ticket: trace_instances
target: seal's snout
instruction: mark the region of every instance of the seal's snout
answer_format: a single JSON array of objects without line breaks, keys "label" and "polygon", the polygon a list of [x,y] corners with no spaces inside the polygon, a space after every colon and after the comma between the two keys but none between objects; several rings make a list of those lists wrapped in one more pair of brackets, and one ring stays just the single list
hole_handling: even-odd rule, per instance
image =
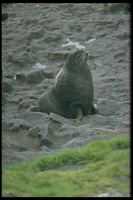
[{"label": "seal's snout", "polygon": [[86,57],[88,60],[89,56],[88,53],[86,53]]},{"label": "seal's snout", "polygon": [[85,54],[83,58],[83,61],[86,62],[87,62],[87,61],[89,57],[88,53],[85,52]]}]

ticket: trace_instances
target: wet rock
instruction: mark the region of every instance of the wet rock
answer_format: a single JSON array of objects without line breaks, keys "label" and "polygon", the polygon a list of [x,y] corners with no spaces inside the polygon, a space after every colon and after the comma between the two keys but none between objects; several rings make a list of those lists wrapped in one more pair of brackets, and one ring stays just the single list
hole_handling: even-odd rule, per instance
[{"label": "wet rock", "polygon": [[7,120],[3,120],[2,124],[3,126],[3,130],[5,130],[9,131],[10,130],[12,132],[18,132],[20,130],[27,130],[33,126],[26,121],[22,119],[5,119]]},{"label": "wet rock", "polygon": [[29,123],[35,126],[38,125],[44,125],[44,123],[48,122],[50,118],[48,114],[39,112],[23,112],[18,114],[17,113],[16,118],[18,118],[23,119],[27,121]]},{"label": "wet rock", "polygon": [[3,92],[8,93],[12,92],[13,90],[13,82],[10,80],[6,79],[2,81],[2,88]]},{"label": "wet rock", "polygon": [[99,114],[100,114],[104,116],[111,115],[115,114],[120,108],[119,104],[114,100],[104,99],[100,99],[97,101],[98,113]]}]

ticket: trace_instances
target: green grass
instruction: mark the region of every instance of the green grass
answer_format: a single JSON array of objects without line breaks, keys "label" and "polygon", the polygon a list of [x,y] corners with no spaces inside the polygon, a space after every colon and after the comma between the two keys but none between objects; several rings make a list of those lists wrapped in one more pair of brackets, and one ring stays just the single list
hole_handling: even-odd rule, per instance
[{"label": "green grass", "polygon": [[[37,159],[33,161],[21,163],[14,166],[6,167],[2,168],[2,190],[3,194],[8,194],[10,193],[16,196],[21,197],[27,196],[32,197],[60,197],[81,196],[92,195],[102,193],[105,189],[109,187],[113,188],[118,191],[130,193],[130,187],[129,183],[130,173],[129,169],[130,163],[130,153],[128,149],[130,148],[130,138],[118,136],[110,140],[95,141],[91,143],[86,147],[72,150],[73,149],[66,149],[56,154],[52,155],[48,155],[42,156]],[[80,165],[84,165],[83,169],[62,171],[57,170],[58,167],[65,166],[76,165]],[[122,178],[129,181],[118,181],[118,178]]]}]

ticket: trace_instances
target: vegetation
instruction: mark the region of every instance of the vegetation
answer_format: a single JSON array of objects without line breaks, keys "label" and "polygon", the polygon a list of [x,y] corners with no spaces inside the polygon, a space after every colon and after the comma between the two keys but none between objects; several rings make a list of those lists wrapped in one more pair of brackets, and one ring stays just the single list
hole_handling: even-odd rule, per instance
[{"label": "vegetation", "polygon": [[[110,140],[106,140],[94,141],[87,146],[83,148],[75,149],[66,149],[61,152],[51,155],[44,155],[33,161],[25,162],[12,166],[2,168],[2,191],[4,195],[8,194],[12,194],[19,197],[59,197],[82,196],[90,196],[95,194],[102,193],[108,188],[113,188],[123,193],[130,194],[130,172],[129,168],[130,164],[130,138],[118,136]],[[66,166],[66,170],[61,170],[62,166]],[[71,166],[74,166],[72,171]],[[80,168],[76,169],[79,165]]]}]

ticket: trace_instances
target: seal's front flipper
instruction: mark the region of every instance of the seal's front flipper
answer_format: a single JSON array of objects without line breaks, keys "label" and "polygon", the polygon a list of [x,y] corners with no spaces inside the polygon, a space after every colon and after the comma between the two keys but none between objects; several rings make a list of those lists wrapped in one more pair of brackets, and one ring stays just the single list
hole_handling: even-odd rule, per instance
[{"label": "seal's front flipper", "polygon": [[82,121],[83,116],[82,109],[81,108],[77,108],[76,111],[76,119],[80,121],[81,119]]},{"label": "seal's front flipper", "polygon": [[97,105],[95,103],[95,107],[93,104],[91,110],[91,114],[96,114],[98,111]]}]

